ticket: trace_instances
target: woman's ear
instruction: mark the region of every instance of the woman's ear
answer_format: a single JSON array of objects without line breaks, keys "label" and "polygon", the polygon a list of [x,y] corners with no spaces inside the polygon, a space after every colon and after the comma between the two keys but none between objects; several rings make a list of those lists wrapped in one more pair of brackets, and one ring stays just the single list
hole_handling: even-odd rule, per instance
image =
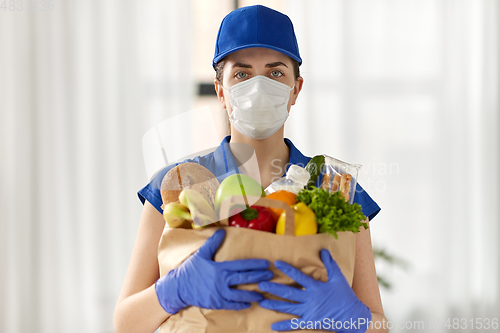
[{"label": "woman's ear", "polygon": [[291,105],[294,105],[299,94],[302,89],[303,83],[304,81],[302,77],[300,76],[296,79],[291,100]]},{"label": "woman's ear", "polygon": [[224,97],[224,91],[222,86],[218,80],[216,79],[214,79],[214,84],[218,100],[219,100],[221,104],[224,109],[226,108],[226,105]]}]

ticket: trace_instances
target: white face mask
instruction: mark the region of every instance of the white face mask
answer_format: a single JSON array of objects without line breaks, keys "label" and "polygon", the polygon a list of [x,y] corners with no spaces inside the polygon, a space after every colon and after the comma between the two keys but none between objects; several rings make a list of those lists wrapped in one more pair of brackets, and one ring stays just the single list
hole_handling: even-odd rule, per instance
[{"label": "white face mask", "polygon": [[242,134],[252,139],[261,140],[269,137],[282,127],[286,120],[289,114],[287,108],[290,95],[291,88],[287,85],[266,77],[259,75],[228,88],[229,100],[232,108],[232,112],[229,116],[230,123]]}]

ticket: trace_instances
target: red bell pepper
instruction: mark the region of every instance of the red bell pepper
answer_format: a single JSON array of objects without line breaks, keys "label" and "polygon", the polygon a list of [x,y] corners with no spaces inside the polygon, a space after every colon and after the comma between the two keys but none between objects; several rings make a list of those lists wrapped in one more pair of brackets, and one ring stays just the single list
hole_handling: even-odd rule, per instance
[{"label": "red bell pepper", "polygon": [[269,212],[265,207],[257,206],[252,206],[247,208],[239,213],[234,215],[229,218],[229,226],[242,227],[258,230],[271,232],[275,232],[276,226],[276,222],[272,216]]}]

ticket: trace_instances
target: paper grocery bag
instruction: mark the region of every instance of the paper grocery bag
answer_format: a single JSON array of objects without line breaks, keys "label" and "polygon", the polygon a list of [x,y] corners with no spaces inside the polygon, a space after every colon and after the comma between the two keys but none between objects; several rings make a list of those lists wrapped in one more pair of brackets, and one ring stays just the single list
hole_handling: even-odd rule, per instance
[{"label": "paper grocery bag", "polygon": [[[271,263],[270,270],[274,273],[274,277],[271,281],[285,284],[300,288],[293,280],[274,267],[274,260],[281,260],[290,264],[316,279],[327,282],[327,273],[320,257],[320,251],[324,248],[330,251],[333,258],[337,263],[350,285],[352,284],[355,254],[355,235],[351,232],[338,232],[338,240],[328,234],[318,234],[302,236],[293,236],[293,210],[281,201],[261,198],[253,205],[262,206],[270,206],[287,210],[287,218],[285,235],[278,235],[273,233],[249,229],[224,226],[195,229],[178,229],[165,228],[159,244],[158,255],[161,277],[178,266],[198,249],[217,229],[222,228],[226,229],[226,236],[214,258],[216,262],[240,259],[259,258],[268,259]],[[228,310],[210,310],[191,306],[184,309],[168,318],[161,326],[160,333],[192,333],[201,332],[205,333],[272,332],[271,325],[275,322],[295,318],[296,316],[261,308],[256,302],[250,308],[238,311]],[[240,289],[253,290],[262,293],[256,284],[239,285]],[[280,299],[272,295],[263,292],[264,298],[275,299]],[[317,330],[302,330],[299,332],[322,332]],[[228,209],[228,204],[224,203],[221,209]],[[227,218],[220,223],[227,224]]]}]

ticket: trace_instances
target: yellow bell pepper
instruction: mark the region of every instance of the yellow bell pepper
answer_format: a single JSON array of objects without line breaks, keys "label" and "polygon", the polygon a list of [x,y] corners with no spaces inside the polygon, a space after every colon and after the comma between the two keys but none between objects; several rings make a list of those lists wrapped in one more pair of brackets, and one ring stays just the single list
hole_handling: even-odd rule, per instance
[{"label": "yellow bell pepper", "polygon": [[[307,235],[316,234],[318,229],[316,217],[313,211],[303,202],[296,203],[298,204],[290,206],[294,211],[295,223],[295,228],[294,232],[295,236]],[[276,230],[276,234],[284,234],[285,228],[286,215],[286,211],[283,211],[278,220]]]}]

